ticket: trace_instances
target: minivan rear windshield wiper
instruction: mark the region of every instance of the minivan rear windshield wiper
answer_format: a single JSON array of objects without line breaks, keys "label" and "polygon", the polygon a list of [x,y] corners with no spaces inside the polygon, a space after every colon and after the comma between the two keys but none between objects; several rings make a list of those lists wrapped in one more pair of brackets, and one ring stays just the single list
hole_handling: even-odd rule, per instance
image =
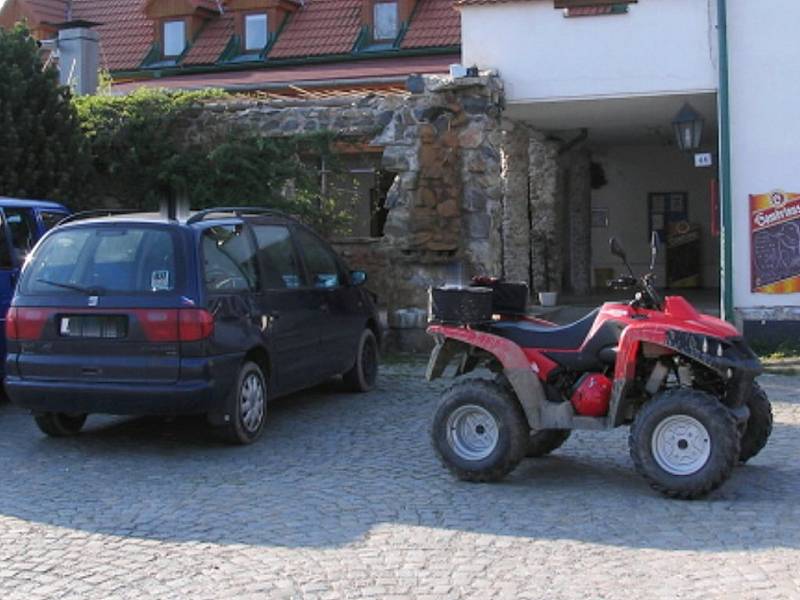
[{"label": "minivan rear windshield wiper", "polygon": [[58,282],[42,278],[39,278],[35,281],[53,286],[75,291],[94,296],[97,295],[103,295],[104,291],[102,288],[94,287],[86,287],[75,284],[73,284]]}]

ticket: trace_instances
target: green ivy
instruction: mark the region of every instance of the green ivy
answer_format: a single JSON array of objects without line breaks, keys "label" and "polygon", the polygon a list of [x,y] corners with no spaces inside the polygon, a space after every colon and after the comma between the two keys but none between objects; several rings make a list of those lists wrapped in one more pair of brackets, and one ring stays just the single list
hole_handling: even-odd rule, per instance
[{"label": "green ivy", "polygon": [[75,103],[85,135],[89,143],[95,175],[94,196],[112,196],[117,204],[145,209],[155,209],[166,197],[185,196],[194,209],[220,205],[270,206],[297,215],[325,231],[346,229],[348,216],[335,209],[333,201],[321,199],[316,164],[323,155],[330,162],[330,146],[333,136],[327,133],[280,138],[258,136],[243,128],[215,128],[190,137],[190,124],[207,102],[228,100],[223,92],[211,90],[198,92],[170,91],[141,88],[124,96],[101,95],[76,98]]}]

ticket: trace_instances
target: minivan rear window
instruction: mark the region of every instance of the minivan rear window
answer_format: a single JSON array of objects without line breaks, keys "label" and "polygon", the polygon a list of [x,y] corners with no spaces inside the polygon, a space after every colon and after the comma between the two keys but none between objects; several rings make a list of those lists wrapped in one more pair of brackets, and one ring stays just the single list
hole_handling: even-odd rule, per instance
[{"label": "minivan rear window", "polygon": [[98,226],[58,230],[47,237],[31,259],[21,284],[23,293],[32,294],[108,293],[133,294],[155,294],[174,293],[177,281],[175,244],[172,235],[164,229],[132,226]]}]

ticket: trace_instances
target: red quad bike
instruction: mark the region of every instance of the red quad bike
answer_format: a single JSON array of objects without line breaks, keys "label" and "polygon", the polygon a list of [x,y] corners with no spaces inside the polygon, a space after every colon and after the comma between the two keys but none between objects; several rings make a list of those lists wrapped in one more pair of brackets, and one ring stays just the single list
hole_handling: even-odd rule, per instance
[{"label": "red quad bike", "polygon": [[[754,380],[762,372],[759,360],[733,326],[721,320],[698,313],[682,296],[661,297],[655,288],[653,272],[657,239],[652,240],[650,272],[638,279],[634,277],[620,244],[612,238],[611,251],[623,260],[630,274],[608,282],[615,289],[636,289],[635,298],[627,303],[607,303],[572,325],[559,326],[524,315],[524,299],[518,311],[508,311],[508,294],[527,297],[526,287],[483,279],[484,287],[432,288],[429,332],[437,341],[428,365],[427,380],[440,378],[451,361],[458,358],[455,384],[444,393],[432,423],[432,444],[443,462],[459,479],[477,482],[497,481],[513,470],[524,457],[542,457],[562,445],[573,430],[606,430],[629,424],[629,449],[636,470],[658,491],[675,498],[692,499],[706,495],[727,480],[736,464],[745,462],[763,449],[772,430],[772,411],[767,396]],[[479,367],[486,367],[495,374],[493,378],[462,377]]]}]

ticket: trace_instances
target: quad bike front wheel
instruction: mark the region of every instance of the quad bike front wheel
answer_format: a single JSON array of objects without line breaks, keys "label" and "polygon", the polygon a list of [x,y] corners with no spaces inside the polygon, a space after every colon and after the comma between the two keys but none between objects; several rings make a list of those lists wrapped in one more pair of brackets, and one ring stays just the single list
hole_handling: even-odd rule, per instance
[{"label": "quad bike front wheel", "polygon": [[741,437],[739,461],[744,463],[755,456],[764,448],[772,431],[773,421],[773,416],[770,402],[765,392],[758,384],[754,382],[752,392],[747,402],[750,415]]},{"label": "quad bike front wheel", "polygon": [[481,379],[466,379],[455,384],[445,393],[434,417],[432,429],[432,443],[443,464],[460,480],[475,482],[487,482],[500,480],[517,466],[526,453],[529,434],[529,428],[521,407],[516,399],[502,386],[495,382]]},{"label": "quad bike front wheel", "polygon": [[643,406],[636,417],[630,431],[629,442],[630,453],[636,469],[654,489],[670,497],[692,499],[702,497],[718,487],[727,480],[739,458],[740,450],[740,437],[736,421],[731,412],[712,395],[698,390],[679,388],[665,391],[657,395]]}]

